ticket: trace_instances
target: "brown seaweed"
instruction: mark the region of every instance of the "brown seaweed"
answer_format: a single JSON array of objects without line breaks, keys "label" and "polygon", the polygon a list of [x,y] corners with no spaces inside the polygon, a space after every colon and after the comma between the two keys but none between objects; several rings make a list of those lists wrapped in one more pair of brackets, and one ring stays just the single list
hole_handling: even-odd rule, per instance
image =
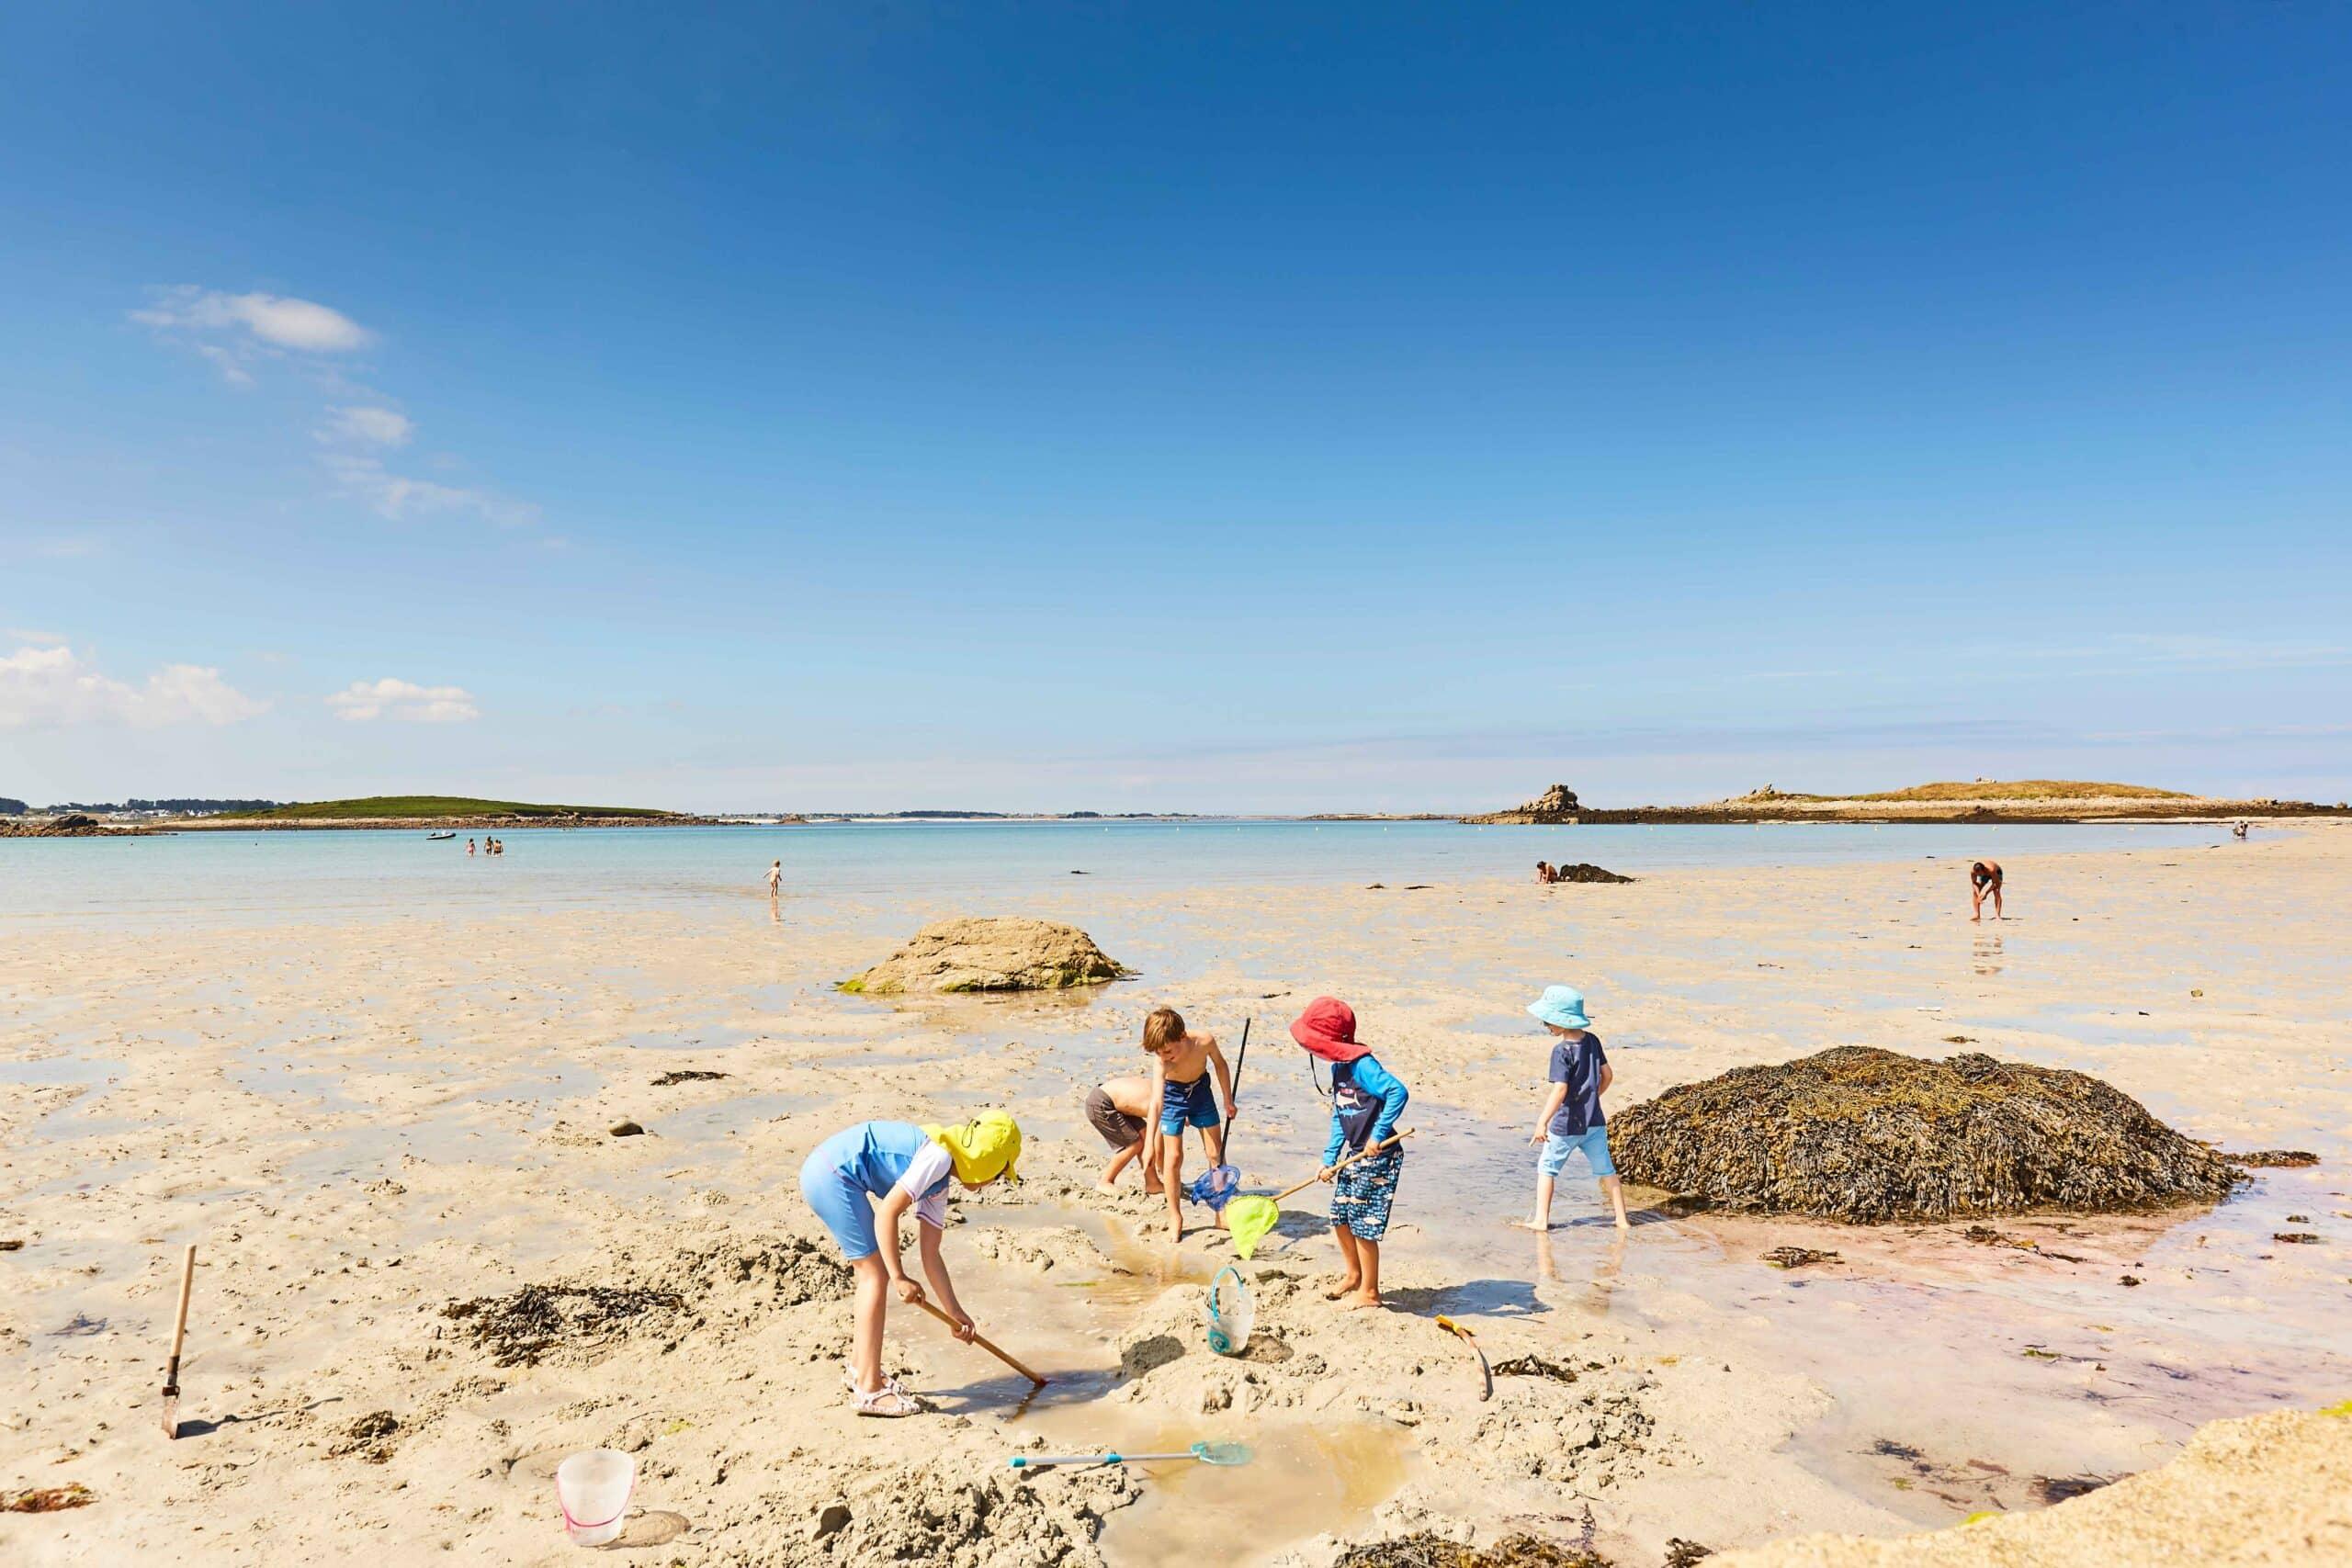
[{"label": "brown seaweed", "polygon": [[1796,1213],[1862,1224],[2053,1211],[2130,1212],[2220,1201],[2248,1178],[2222,1156],[2164,1124],[2131,1098],[2089,1075],[1963,1054],[1939,1061],[1851,1045],[1783,1064],[1749,1066],[1667,1091],[1611,1120],[1611,1145],[1619,1170],[1629,1181],[1701,1198],[1717,1208],[1762,1213]]}]

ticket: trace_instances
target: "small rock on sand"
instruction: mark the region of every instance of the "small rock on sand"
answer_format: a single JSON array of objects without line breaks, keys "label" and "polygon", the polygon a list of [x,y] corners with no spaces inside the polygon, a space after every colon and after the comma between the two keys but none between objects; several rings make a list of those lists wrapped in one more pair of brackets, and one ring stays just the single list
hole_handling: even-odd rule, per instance
[{"label": "small rock on sand", "polygon": [[608,1129],[610,1136],[616,1138],[642,1135],[645,1130],[638,1122],[624,1119]]}]

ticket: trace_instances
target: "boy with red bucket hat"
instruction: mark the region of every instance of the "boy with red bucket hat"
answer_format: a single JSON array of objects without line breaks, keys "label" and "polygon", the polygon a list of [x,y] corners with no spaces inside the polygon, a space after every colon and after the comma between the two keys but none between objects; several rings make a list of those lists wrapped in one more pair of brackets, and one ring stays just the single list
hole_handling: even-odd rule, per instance
[{"label": "boy with red bucket hat", "polygon": [[1404,1156],[1402,1144],[1334,1172],[1342,1156],[1378,1145],[1391,1135],[1408,1099],[1408,1090],[1355,1040],[1355,1017],[1350,1006],[1326,996],[1313,1000],[1290,1028],[1295,1040],[1312,1055],[1331,1064],[1333,1125],[1318,1177],[1336,1183],[1329,1219],[1345,1267],[1344,1277],[1324,1295],[1351,1308],[1379,1307],[1379,1242],[1387,1226]]}]

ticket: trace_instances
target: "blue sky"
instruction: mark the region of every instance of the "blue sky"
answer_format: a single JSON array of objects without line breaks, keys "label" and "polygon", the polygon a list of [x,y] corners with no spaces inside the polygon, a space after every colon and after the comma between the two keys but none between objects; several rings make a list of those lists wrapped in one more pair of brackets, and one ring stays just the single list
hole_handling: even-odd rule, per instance
[{"label": "blue sky", "polygon": [[2333,6],[1382,7],[439,6],[9,6],[0,33],[0,795],[328,795],[431,789],[706,807],[1313,808],[1500,806],[1558,779],[1611,804],[2031,773],[2333,799],[2352,792],[2352,10]]}]

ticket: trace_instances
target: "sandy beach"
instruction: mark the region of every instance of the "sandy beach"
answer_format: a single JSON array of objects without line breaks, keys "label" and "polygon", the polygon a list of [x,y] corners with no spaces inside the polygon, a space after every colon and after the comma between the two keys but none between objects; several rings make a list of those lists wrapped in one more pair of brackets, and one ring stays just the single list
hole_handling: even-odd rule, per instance
[{"label": "sandy beach", "polygon": [[[665,1563],[1329,1563],[1345,1546],[1420,1531],[1484,1541],[1527,1530],[1647,1568],[1682,1540],[1755,1563],[2115,1562],[2130,1518],[2172,1518],[2179,1562],[2321,1562],[2352,1551],[2352,1419],[2303,1415],[2352,1395],[2352,1063],[2339,1021],[2352,964],[2335,914],[2352,878],[2352,829],[2323,822],[2198,847],[2007,856],[2009,919],[1969,923],[1963,859],[1657,872],[1628,886],[1219,886],[1168,895],[1090,878],[1008,907],[743,895],[654,907],[252,913],[199,923],[13,910],[0,964],[0,1489],[85,1485],[87,1506],[0,1518],[9,1563],[568,1561],[549,1477],[565,1453],[610,1444],[640,1464],[628,1560]],[[1992,1246],[1957,1225],[1851,1228],[1692,1214],[1644,1191],[1621,1238],[1572,1165],[1548,1235],[1521,1232],[1548,1043],[1521,1009],[1550,980],[1582,986],[1617,1073],[1612,1110],[1724,1069],[1856,1043],[1936,1056],[1968,1050],[2094,1073],[2223,1149],[2311,1149],[2315,1168],[2267,1169],[2219,1210],[2007,1222]],[[1315,1191],[1249,1264],[1259,1329],[1246,1358],[1213,1356],[1201,1331],[1203,1287],[1232,1253],[1222,1235],[1146,1235],[1140,1191],[1101,1195],[1080,1097],[1106,1071],[1138,1072],[1140,1019],[1164,1003],[1233,1043],[1254,1017],[1234,1156],[1260,1190],[1313,1172],[1327,1116],[1283,1025],[1317,993],[1341,995],[1414,1097],[1383,1313],[1335,1313],[1314,1288],[1335,1259]],[[958,1197],[944,1249],[981,1330],[1052,1379],[1041,1393],[913,1312],[893,1312],[887,1366],[935,1406],[908,1422],[858,1421],[842,1394],[848,1279],[796,1188],[800,1160],[826,1134],[864,1117],[952,1120],[993,1104],[1029,1129],[1023,1185]],[[1139,976],[1080,995],[887,1002],[832,991],[930,919],[1024,913],[1079,925]],[[1254,1463],[1016,1474],[1012,1454],[1235,1438],[1255,1446]],[[180,1247],[200,1247],[177,1442],[155,1429]],[[1440,1314],[1471,1326],[1497,1374],[1492,1400]],[[1759,1255],[1789,1244],[1836,1252],[1834,1263],[1781,1271]],[[2198,1499],[2233,1486],[2228,1540]]]}]

